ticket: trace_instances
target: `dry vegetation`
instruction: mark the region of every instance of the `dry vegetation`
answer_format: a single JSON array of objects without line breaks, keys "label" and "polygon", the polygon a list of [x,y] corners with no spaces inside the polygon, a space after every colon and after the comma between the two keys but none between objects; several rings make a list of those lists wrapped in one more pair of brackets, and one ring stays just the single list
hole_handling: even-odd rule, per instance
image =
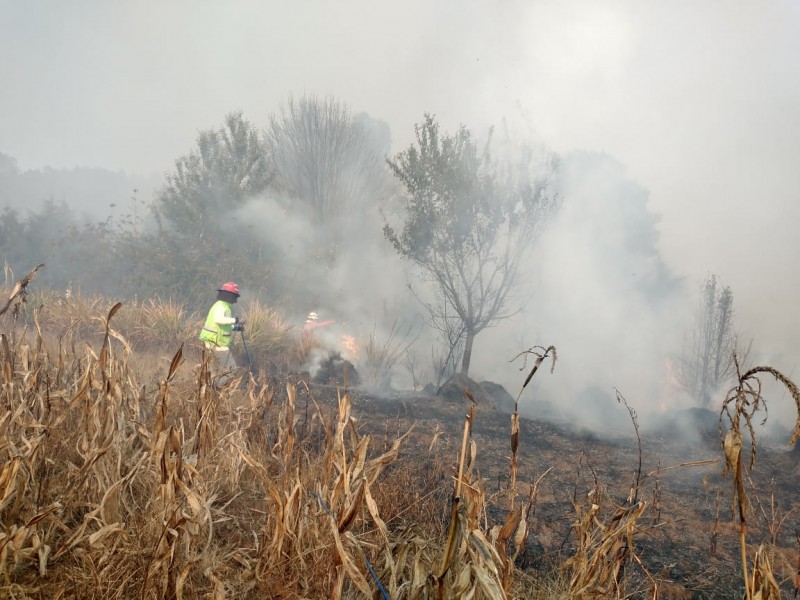
[{"label": "dry vegetation", "polygon": [[[659,474],[642,472],[642,445],[635,413],[626,403],[637,438],[638,463],[628,497],[617,500],[594,469],[589,494],[560,490],[571,509],[561,550],[535,562],[532,557],[544,469],[534,478],[520,472],[520,420],[518,414],[493,416],[505,419],[505,441],[512,449],[500,473],[480,473],[482,447],[474,432],[479,410],[467,390],[454,435],[429,421],[424,428],[398,418],[365,422],[363,404],[346,390],[331,391],[309,385],[301,376],[280,379],[310,351],[308,340],[295,340],[276,312],[256,304],[243,308],[250,324],[247,345],[258,372],[244,372],[220,390],[211,385],[210,360],[193,342],[199,315],[187,315],[178,303],[154,299],[128,305],[27,290],[31,277],[3,290],[0,336],[0,596],[12,598],[543,598],[692,598],[692,592],[650,569],[639,553],[639,539],[653,537],[663,511]],[[775,561],[785,557],[776,532],[771,542],[750,547],[745,540],[745,515],[753,512],[745,491],[748,472],[741,463],[741,422],[746,428],[763,401],[755,376],[768,372],[787,386],[800,407],[795,385],[772,368],[744,372],[724,405],[730,424],[725,451],[741,516],[741,570],[748,599],[780,598],[798,585],[772,573]],[[537,358],[522,387],[548,358],[555,367],[555,348],[529,350]],[[759,499],[755,505],[765,514],[776,507]],[[505,481],[492,491],[491,478]]]}]

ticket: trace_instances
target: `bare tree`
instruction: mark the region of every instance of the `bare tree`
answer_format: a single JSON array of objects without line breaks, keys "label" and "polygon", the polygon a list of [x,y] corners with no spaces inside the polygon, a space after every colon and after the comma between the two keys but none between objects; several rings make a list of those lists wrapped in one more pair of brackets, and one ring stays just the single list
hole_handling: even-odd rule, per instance
[{"label": "bare tree", "polygon": [[384,234],[401,256],[420,267],[424,278],[433,291],[433,301],[425,303],[432,323],[454,348],[453,333],[464,342],[460,374],[468,375],[475,335],[520,309],[509,301],[515,288],[525,252],[536,238],[546,217],[557,206],[557,196],[549,193],[548,178],[557,168],[555,157],[549,157],[540,173],[534,173],[532,152],[521,153],[514,161],[494,162],[488,152],[492,136],[481,153],[469,131],[463,126],[453,135],[441,135],[435,117],[427,113],[423,123],[416,126],[416,143],[387,162],[407,191],[405,203],[405,222],[399,231],[384,220]]},{"label": "bare tree", "polygon": [[266,132],[266,141],[283,187],[303,204],[315,224],[338,224],[362,202],[373,202],[382,195],[389,175],[385,167],[385,159],[389,143],[388,127],[362,114],[354,117],[347,106],[331,97],[319,98],[312,95],[296,99],[290,96],[277,115],[272,116]]},{"label": "bare tree", "polygon": [[715,274],[710,274],[704,283],[694,329],[685,341],[680,363],[680,379],[683,386],[696,402],[703,407],[710,406],[713,394],[729,379],[735,374],[734,361],[734,351],[745,361],[753,341],[741,346],[739,333],[735,328],[733,307],[734,297],[731,288],[721,284]]},{"label": "bare tree", "polygon": [[305,310],[316,310],[335,283],[329,277],[338,275],[358,261],[342,261],[343,254],[369,256],[376,245],[382,243],[379,206],[388,194],[388,187],[396,184],[385,162],[390,142],[388,125],[363,114],[353,115],[347,105],[331,97],[289,96],[276,114],[271,115],[265,136],[269,154],[277,169],[276,187],[286,212],[304,223],[305,240],[302,246],[294,247],[291,256],[275,261],[271,275],[274,282],[285,281],[283,294],[291,294]]}]

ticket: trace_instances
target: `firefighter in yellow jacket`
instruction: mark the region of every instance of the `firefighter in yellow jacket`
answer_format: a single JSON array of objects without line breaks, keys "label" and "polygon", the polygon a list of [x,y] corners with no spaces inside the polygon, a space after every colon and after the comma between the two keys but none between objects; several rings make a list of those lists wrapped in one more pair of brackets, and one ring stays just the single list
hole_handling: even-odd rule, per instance
[{"label": "firefighter in yellow jacket", "polygon": [[[240,294],[240,287],[234,282],[225,282],[217,291],[217,299],[210,309],[199,336],[207,349],[214,351],[219,366],[224,370],[238,368],[230,351],[230,346],[234,331],[244,331],[244,321],[232,315],[232,305],[236,303]],[[218,381],[219,385],[225,381]]]}]

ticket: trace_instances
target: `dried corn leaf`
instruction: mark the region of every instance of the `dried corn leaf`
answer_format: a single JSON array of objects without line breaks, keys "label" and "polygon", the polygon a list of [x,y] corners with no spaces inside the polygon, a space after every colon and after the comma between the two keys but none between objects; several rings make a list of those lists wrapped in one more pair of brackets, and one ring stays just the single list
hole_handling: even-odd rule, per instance
[{"label": "dried corn leaf", "polygon": [[478,582],[486,595],[493,600],[507,600],[508,596],[500,583],[495,576],[493,576],[483,568],[473,565],[473,572]]},{"label": "dried corn leaf", "polygon": [[124,527],[119,523],[111,523],[113,524],[106,525],[102,527],[97,531],[88,537],[88,542],[91,547],[105,540],[109,536],[115,533],[124,532]]},{"label": "dried corn leaf", "polygon": [[70,550],[78,544],[84,539],[84,533],[89,523],[96,520],[99,515],[100,509],[98,508],[85,515],[82,523],[79,527],[54,554],[54,560],[59,559],[61,555]]},{"label": "dried corn leaf", "polygon": [[49,556],[52,550],[51,546],[45,544],[41,544],[38,549],[38,569],[40,577],[47,577],[47,567]]},{"label": "dried corn leaf", "polygon": [[175,596],[176,600],[183,600],[184,596],[183,592],[186,580],[187,580],[190,574],[191,565],[187,564],[182,567],[176,577],[175,584]]},{"label": "dried corn leaf", "polygon": [[381,471],[382,467],[396,460],[399,453],[400,446],[411,433],[415,427],[412,426],[407,432],[400,437],[394,440],[390,449],[383,454],[369,461],[365,468],[365,473],[368,479],[370,485],[374,483]]},{"label": "dried corn leaf", "polygon": [[[368,583],[366,579],[358,568],[350,555],[345,549],[338,531],[332,520],[333,529],[333,535],[338,556],[347,575],[365,597],[371,597],[371,592]],[[346,534],[352,543],[358,544],[358,540]]]},{"label": "dried corn leaf", "polygon": [[515,549],[517,554],[522,550],[525,540],[527,533],[527,521],[525,513],[522,513],[517,530],[514,537],[514,541]]},{"label": "dried corn leaf", "polygon": [[472,566],[468,563],[460,566],[460,568],[448,587],[448,591],[451,597],[460,598],[464,597],[467,591],[471,587],[472,579]]},{"label": "dried corn leaf", "polygon": [[389,537],[388,530],[385,523],[380,516],[377,504],[372,495],[367,482],[364,480],[365,499],[368,509],[373,521],[378,528],[388,548],[390,542]]},{"label": "dried corn leaf", "polygon": [[105,523],[109,523],[115,521],[120,518],[119,509],[119,491],[124,480],[119,480],[107,489],[100,504],[100,518]]},{"label": "dried corn leaf", "polygon": [[121,302],[117,302],[109,311],[106,321],[108,323],[114,316],[118,312],[122,305],[122,303]]},{"label": "dried corn leaf", "polygon": [[458,516],[460,498],[456,497],[453,501],[447,541],[438,570],[435,575],[436,579],[441,581],[449,569],[451,565],[456,552],[461,542],[461,529],[460,520]]},{"label": "dried corn leaf", "polygon": [[370,437],[365,435],[360,439],[357,447],[353,453],[351,475],[352,481],[354,481],[360,477],[364,469],[367,451],[369,446]]},{"label": "dried corn leaf", "polygon": [[479,529],[474,529],[470,534],[470,542],[473,548],[479,551],[486,562],[487,566],[495,577],[499,577],[498,565],[502,565],[502,559],[495,548],[485,536],[483,532]]},{"label": "dried corn leaf", "polygon": [[519,438],[519,418],[516,412],[512,414],[511,423],[511,446],[512,454],[516,454],[518,448]]},{"label": "dried corn leaf", "polygon": [[171,381],[181,363],[183,362],[183,345],[182,343],[178,350],[173,357],[171,361],[166,381],[168,382]]},{"label": "dried corn leaf", "polygon": [[499,531],[497,538],[498,544],[504,546],[518,526],[522,515],[522,505],[517,505],[508,515],[502,527]]},{"label": "dried corn leaf", "polygon": [[226,598],[224,582],[213,572],[211,566],[204,571],[204,575],[212,582],[213,586],[212,592],[210,596],[211,600],[223,600]]},{"label": "dried corn leaf", "polygon": [[366,486],[366,480],[362,479],[361,483],[348,508],[340,517],[337,524],[338,533],[344,533],[352,524],[363,500]]},{"label": "dried corn leaf", "polygon": [[122,334],[110,327],[108,332],[110,336],[118,340],[123,346],[127,354],[132,354],[132,349],[130,345]]},{"label": "dried corn leaf", "polygon": [[22,463],[20,457],[15,457],[4,464],[0,473],[0,511],[3,510],[10,501],[17,489],[17,476]]},{"label": "dried corn leaf", "polygon": [[729,469],[735,471],[740,458],[743,440],[741,432],[732,427],[727,433],[723,442],[723,448],[726,460],[726,466],[723,474],[727,474]]}]

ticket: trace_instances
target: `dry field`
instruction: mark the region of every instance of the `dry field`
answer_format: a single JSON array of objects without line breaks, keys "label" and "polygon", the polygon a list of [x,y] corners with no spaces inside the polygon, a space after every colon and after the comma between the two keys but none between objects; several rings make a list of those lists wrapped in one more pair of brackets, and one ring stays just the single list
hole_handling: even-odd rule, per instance
[{"label": "dry field", "polygon": [[[629,434],[601,435],[574,429],[569,423],[552,420],[520,419],[517,486],[523,496],[535,495],[529,514],[529,535],[524,556],[517,564],[531,577],[545,578],[554,568],[565,574],[565,565],[579,556],[585,569],[592,554],[582,557],[583,545],[599,548],[604,535],[608,543],[611,523],[632,506],[631,497],[646,504],[629,532],[632,536],[623,597],[653,598],[653,582],[657,583],[660,598],[745,598],[740,552],[740,522],[733,504],[734,492],[732,478],[722,475],[725,461],[717,431],[708,432],[702,442],[690,444],[670,430],[641,433],[641,456],[633,425]],[[784,598],[794,598],[800,570],[798,494],[800,490],[800,463],[797,452],[760,449],[755,470],[745,475],[749,503],[746,542],[749,561],[759,551],[768,558]],[[452,449],[460,438],[459,425],[470,403],[466,400],[459,405],[436,398],[405,397],[392,400],[357,399],[355,413],[366,430],[395,432],[415,424],[414,432],[398,462],[412,465],[424,459],[430,439]],[[484,478],[487,497],[487,519],[499,522],[508,516],[507,498],[510,479],[510,416],[490,409],[478,410],[472,435],[478,449],[475,467]],[[620,548],[602,548],[606,560],[612,560]],[[583,520],[595,508],[598,520],[592,515],[592,529]],[[582,597],[568,594],[530,597]]]},{"label": "dry field", "polygon": [[[732,598],[790,598],[798,592],[797,455],[759,449],[754,469],[749,469],[748,426],[761,400],[751,378],[774,372],[745,373],[726,404],[731,418],[725,453],[713,435],[703,445],[683,446],[668,432],[640,432],[632,410],[630,433],[607,439],[573,430],[566,423],[518,418],[473,401],[468,390],[459,401],[404,395],[382,400],[353,390],[311,384],[300,374],[284,377],[243,372],[219,390],[213,385],[210,360],[182,330],[180,308],[154,303],[133,316],[98,299],[92,308],[21,304],[26,289],[19,285],[2,296],[0,320],[0,597],[15,598]],[[159,321],[145,309],[171,313],[173,336],[163,344],[130,342],[145,324]],[[293,355],[300,351],[273,335],[261,348],[264,356]],[[541,349],[535,368],[551,360],[550,349]]]}]

